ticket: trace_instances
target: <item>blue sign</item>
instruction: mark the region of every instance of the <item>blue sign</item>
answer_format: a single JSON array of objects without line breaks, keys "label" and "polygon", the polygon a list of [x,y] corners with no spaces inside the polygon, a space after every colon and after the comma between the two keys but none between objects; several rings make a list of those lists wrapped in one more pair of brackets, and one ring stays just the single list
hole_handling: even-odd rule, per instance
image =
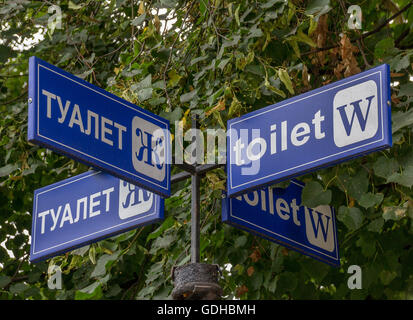
[{"label": "blue sign", "polygon": [[74,249],[135,228],[162,220],[164,216],[164,201],[161,197],[122,180],[100,171],[90,171],[48,186],[35,190],[33,204],[33,217],[31,239],[30,261],[36,262]]},{"label": "blue sign", "polygon": [[390,99],[390,77],[389,66],[385,64],[369,70],[281,102],[228,121],[227,148],[227,181],[228,195],[232,196],[275,183],[352,158],[392,146]]},{"label": "blue sign", "polygon": [[28,137],[29,141],[46,147],[94,167],[107,172],[129,182],[166,197],[170,195],[170,159],[171,153],[168,121],[91,84],[35,57],[31,57],[29,61],[29,94]]},{"label": "blue sign", "polygon": [[336,228],[334,208],[329,206],[321,206],[311,209],[301,205],[301,195],[304,185],[297,181],[292,180],[288,188],[284,189],[268,187],[235,197],[222,199],[222,221],[235,227],[240,228],[324,262],[333,266],[339,266],[340,262]]}]

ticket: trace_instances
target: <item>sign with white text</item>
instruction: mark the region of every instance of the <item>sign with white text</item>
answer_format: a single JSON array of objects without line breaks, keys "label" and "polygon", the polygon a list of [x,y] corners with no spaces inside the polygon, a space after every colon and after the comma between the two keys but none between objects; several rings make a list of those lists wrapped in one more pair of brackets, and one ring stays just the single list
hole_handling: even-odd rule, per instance
[{"label": "sign with white text", "polygon": [[329,206],[319,206],[313,209],[301,205],[301,196],[304,185],[294,179],[286,189],[268,187],[264,189],[258,190],[235,197],[222,199],[222,221],[235,227],[240,228],[297,251],[334,266],[339,266],[340,262],[334,208]]},{"label": "sign with white text", "polygon": [[170,155],[169,121],[112,94],[39,59],[32,56],[29,61],[29,94],[28,137],[29,141],[46,147],[116,176],[129,182],[166,197],[170,196]]},{"label": "sign with white text", "polygon": [[160,196],[100,171],[90,171],[45,187],[35,190],[33,204],[33,220],[32,227],[30,261],[35,262],[55,256],[84,245],[142,226],[162,220],[164,216],[164,201]]},{"label": "sign with white text", "polygon": [[227,146],[227,191],[229,197],[281,181],[375,151],[392,146],[390,99],[390,77],[389,66],[385,64],[369,70],[281,102],[228,121]]}]

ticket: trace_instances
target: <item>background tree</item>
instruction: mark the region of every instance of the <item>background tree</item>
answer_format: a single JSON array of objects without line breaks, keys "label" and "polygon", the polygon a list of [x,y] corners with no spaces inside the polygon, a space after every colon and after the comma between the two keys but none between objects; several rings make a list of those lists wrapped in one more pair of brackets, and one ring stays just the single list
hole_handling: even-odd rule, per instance
[{"label": "background tree", "polygon": [[[383,63],[391,66],[392,94],[393,148],[299,177],[307,184],[304,204],[330,204],[336,208],[339,243],[342,266],[333,268],[298,253],[225,225],[221,221],[220,193],[225,187],[225,173],[221,168],[206,174],[201,186],[201,261],[220,264],[224,272],[220,282],[226,298],[271,299],[405,299],[413,297],[413,199],[413,153],[412,149],[413,101],[412,63],[413,45],[413,8],[410,0],[363,1],[359,4],[362,10],[361,29],[349,29],[348,1],[320,0],[300,1],[195,0],[189,1],[173,0],[39,1],[19,0],[0,3],[0,146],[0,298],[7,299],[152,299],[169,297],[172,289],[170,273],[171,267],[189,262],[190,232],[190,189],[188,180],[173,186],[172,197],[166,200],[166,218],[163,223],[142,228],[87,246],[38,264],[28,263],[33,190],[86,171],[88,167],[43,148],[27,143],[27,102],[28,58],[34,55],[140,106],[169,119],[174,133],[175,120],[185,129],[190,125],[188,119],[190,112],[200,113],[203,128],[225,128],[226,120],[280,101]],[[47,285],[48,265],[59,265],[63,272],[62,290],[50,290]],[[349,290],[347,267],[358,264],[363,272],[362,289]]]}]

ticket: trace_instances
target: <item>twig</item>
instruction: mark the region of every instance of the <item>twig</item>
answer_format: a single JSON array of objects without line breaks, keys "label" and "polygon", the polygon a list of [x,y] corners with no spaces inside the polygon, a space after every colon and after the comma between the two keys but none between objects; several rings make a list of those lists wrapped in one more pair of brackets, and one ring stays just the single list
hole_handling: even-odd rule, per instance
[{"label": "twig", "polygon": [[12,103],[20,99],[25,96],[28,92],[26,89],[22,94],[15,98],[10,100],[3,103],[1,104],[3,105],[7,105]]},{"label": "twig", "polygon": [[[166,78],[166,73],[168,69],[171,62],[173,52],[176,42],[177,41],[179,37],[179,33],[178,33],[175,38],[172,44],[171,49],[166,66],[165,66],[163,74],[164,90],[167,100],[168,108],[169,106],[169,112],[172,108],[172,104],[169,95],[167,91]],[[195,2],[196,1],[192,1],[192,2],[187,10],[187,11],[184,17],[182,25],[184,25],[185,22],[191,9]]]}]

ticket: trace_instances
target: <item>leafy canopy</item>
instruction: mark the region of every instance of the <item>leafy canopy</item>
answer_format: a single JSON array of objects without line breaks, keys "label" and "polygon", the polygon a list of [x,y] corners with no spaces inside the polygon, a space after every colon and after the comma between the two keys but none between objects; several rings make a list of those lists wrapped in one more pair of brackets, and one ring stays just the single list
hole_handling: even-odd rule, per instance
[{"label": "leafy canopy", "polygon": [[[62,21],[56,19],[57,10],[51,10],[47,1],[7,1],[0,5],[0,146],[0,298],[7,299],[152,299],[169,297],[173,286],[170,275],[171,267],[189,262],[190,235],[190,193],[189,180],[173,185],[173,196],[166,200],[166,218],[163,223],[142,228],[108,239],[37,264],[28,263],[33,190],[83,172],[87,167],[43,148],[27,143],[27,104],[28,58],[34,55],[170,120],[174,133],[175,120],[186,129],[190,124],[188,118],[191,111],[201,115],[202,128],[225,128],[226,120],[310,90],[382,63],[387,63],[391,66],[392,90],[393,148],[299,177],[307,183],[302,200],[308,205],[329,204],[336,208],[339,242],[342,266],[334,268],[255,236],[222,224],[220,198],[226,174],[221,168],[211,172],[201,181],[201,260],[219,264],[223,270],[221,284],[226,298],[271,299],[339,299],[344,298],[411,299],[413,290],[413,226],[412,177],[413,73],[411,59],[413,52],[413,6],[409,0],[362,1],[362,30],[349,29],[347,9],[351,4],[345,0],[315,0],[305,1],[263,0],[258,1],[236,0],[156,0],[58,1]],[[59,265],[63,272],[62,290],[52,290],[47,287],[48,265]],[[349,290],[347,268],[355,263],[363,270],[362,290]]]}]

